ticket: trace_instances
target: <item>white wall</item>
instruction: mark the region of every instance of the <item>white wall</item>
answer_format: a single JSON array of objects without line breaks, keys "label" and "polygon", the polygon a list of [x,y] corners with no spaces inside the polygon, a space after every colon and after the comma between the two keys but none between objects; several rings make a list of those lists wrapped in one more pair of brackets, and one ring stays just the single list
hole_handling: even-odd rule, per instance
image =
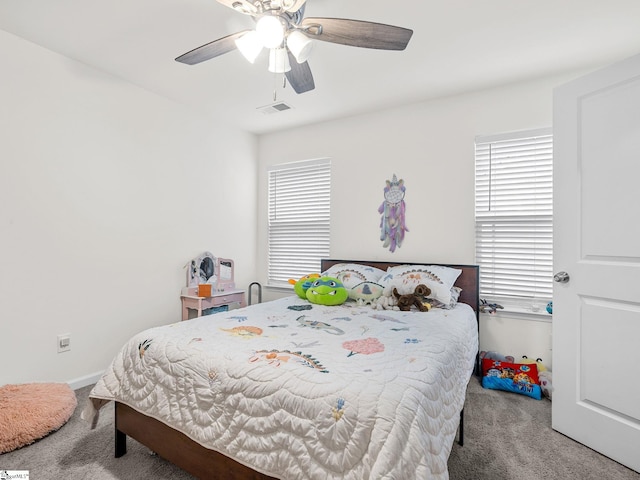
[{"label": "white wall", "polygon": [[[185,262],[205,250],[236,260],[236,281],[242,289],[255,279],[256,195],[256,137],[243,132],[223,129],[203,117],[161,97],[0,31],[0,55],[3,59],[0,104],[0,322],[2,345],[0,384],[39,381],[75,381],[103,370],[129,335],[143,329],[180,320],[180,288],[186,283]],[[56,335],[63,333],[72,334],[71,352],[57,354]]]},{"label": "white wall", "polygon": [[[332,217],[331,254],[332,258],[455,263],[473,264],[475,255],[474,234],[474,140],[476,136],[551,126],[553,87],[578,75],[549,78],[426,102],[262,136],[258,140],[261,207],[258,218],[266,220],[266,168],[276,163],[323,157],[332,158]],[[498,350],[517,356],[542,357],[550,363],[550,323],[542,323],[520,315],[513,317],[503,314],[498,317],[512,328],[503,330],[496,317],[481,316],[481,349]],[[394,173],[405,180],[408,231],[404,244],[393,254],[383,248],[379,235],[380,214],[376,211],[382,202],[385,183]],[[261,282],[266,280],[266,221],[259,224],[258,250]],[[277,296],[277,292],[267,292],[266,298]]]},{"label": "white wall", "polygon": [[[0,91],[0,262],[0,335],[4,344],[0,384],[35,381],[79,381],[104,369],[118,348],[133,332],[180,319],[179,291],[185,281],[184,263],[204,250],[235,259],[238,287],[266,279],[265,168],[274,163],[329,156],[333,159],[332,226],[332,258],[473,263],[473,141],[475,136],[551,125],[551,89],[576,74],[432,101],[259,137],[223,128],[168,100],[0,31],[0,52],[3,58],[3,87]],[[550,359],[548,336],[551,324],[503,314],[495,317],[482,316],[481,348]],[[392,255],[379,240],[379,213],[384,184],[394,173],[405,180],[408,232],[404,245]],[[56,335],[70,332],[73,347],[68,353],[56,354]],[[265,300],[275,295],[266,289]]]}]

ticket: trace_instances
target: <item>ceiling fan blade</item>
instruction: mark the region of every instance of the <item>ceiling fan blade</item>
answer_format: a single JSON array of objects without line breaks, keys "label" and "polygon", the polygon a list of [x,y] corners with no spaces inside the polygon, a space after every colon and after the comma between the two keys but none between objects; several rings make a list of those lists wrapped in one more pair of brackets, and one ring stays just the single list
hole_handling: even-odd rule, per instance
[{"label": "ceiling fan blade", "polygon": [[356,20],[335,18],[306,18],[301,22],[309,37],[328,42],[358,47],[388,50],[404,50],[413,34],[412,30],[396,26]]},{"label": "ceiling fan blade", "polygon": [[216,0],[220,3],[238,12],[247,14],[251,15],[256,13],[257,11],[256,7],[250,1],[244,0]]},{"label": "ceiling fan blade", "polygon": [[235,41],[237,39],[249,31],[245,30],[216,40],[196,48],[176,58],[175,60],[181,63],[192,65],[197,64],[224,54],[229,52],[237,48]]},{"label": "ceiling fan blade", "polygon": [[291,66],[291,70],[285,73],[286,78],[296,93],[300,94],[315,89],[315,84],[308,62],[306,62],[299,64],[291,52],[288,52],[289,60]]}]

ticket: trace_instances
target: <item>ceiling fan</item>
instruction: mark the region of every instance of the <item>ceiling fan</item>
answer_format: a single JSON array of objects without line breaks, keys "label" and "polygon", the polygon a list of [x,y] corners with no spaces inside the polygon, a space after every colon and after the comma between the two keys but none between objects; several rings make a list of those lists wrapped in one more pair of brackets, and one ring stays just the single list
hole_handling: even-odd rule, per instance
[{"label": "ceiling fan", "polygon": [[337,18],[304,18],[305,0],[216,0],[220,3],[238,12],[251,16],[256,22],[256,30],[245,30],[221,38],[196,48],[176,58],[176,61],[191,65],[200,63],[237,49],[253,64],[263,47],[269,49],[269,71],[276,73],[283,73],[295,92],[299,94],[315,89],[314,80],[307,60],[313,44],[312,40],[316,40],[357,47],[387,50],[404,50],[413,34],[412,30],[395,26],[365,21]]}]

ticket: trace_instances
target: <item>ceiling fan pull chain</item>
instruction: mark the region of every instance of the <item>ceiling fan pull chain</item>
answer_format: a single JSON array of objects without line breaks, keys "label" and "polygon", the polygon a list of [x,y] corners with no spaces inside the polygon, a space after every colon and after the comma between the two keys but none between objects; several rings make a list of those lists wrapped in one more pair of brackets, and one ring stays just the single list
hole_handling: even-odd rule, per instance
[{"label": "ceiling fan pull chain", "polygon": [[277,74],[274,73],[273,76],[274,81],[273,86],[273,101],[274,103],[277,102],[277,81],[276,76],[277,78]]}]

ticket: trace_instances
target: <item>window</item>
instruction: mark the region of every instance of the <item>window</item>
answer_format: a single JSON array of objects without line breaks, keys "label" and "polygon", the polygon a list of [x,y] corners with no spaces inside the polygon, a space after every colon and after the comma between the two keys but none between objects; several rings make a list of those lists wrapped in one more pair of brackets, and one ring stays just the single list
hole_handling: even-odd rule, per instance
[{"label": "window", "polygon": [[329,159],[316,160],[276,165],[268,170],[268,284],[272,286],[289,286],[288,279],[297,279],[307,274],[320,272],[320,259],[329,257],[330,243],[330,198],[331,164]]},{"label": "window", "polygon": [[552,269],[553,199],[552,195],[553,145],[551,128],[532,131],[476,138],[476,261],[480,266],[480,296],[489,300],[511,303],[535,311],[552,299]]}]

